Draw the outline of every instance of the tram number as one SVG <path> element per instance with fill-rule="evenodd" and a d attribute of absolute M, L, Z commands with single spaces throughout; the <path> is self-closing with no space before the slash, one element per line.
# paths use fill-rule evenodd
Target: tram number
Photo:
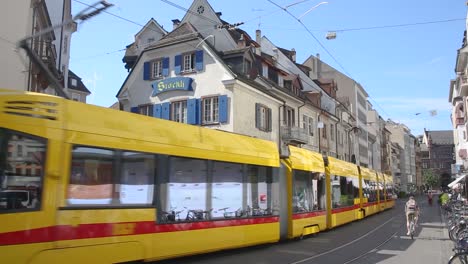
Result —
<path fill-rule="evenodd" d="M 136 224 L 134 223 L 121 223 L 117 224 L 114 224 L 112 230 L 112 234 L 115 235 L 127 235 L 132 234 L 134 233 Z"/>

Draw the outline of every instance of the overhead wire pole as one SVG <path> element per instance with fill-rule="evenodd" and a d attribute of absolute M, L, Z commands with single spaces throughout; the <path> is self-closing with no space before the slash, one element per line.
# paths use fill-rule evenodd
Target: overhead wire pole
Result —
<path fill-rule="evenodd" d="M 351 76 L 341 64 L 326 48 L 311 31 L 307 27 L 301 20 L 296 17 L 290 12 L 288 11 L 286 7 L 282 7 L 277 4 L 271 0 L 267 0 L 271 3 L 281 9 L 282 9 L 288 14 L 298 21 L 305 29 L 317 42 L 322 48 L 340 67 L 348 76 Z M 321 4 L 317 5 L 314 8 L 320 5 Z"/>

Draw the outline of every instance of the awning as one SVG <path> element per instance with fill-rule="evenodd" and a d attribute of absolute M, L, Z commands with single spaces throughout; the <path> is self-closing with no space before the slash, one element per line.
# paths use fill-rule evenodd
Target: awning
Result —
<path fill-rule="evenodd" d="M 448 185 L 449 188 L 451 188 L 455 187 L 457 183 L 458 183 L 465 178 L 466 175 L 462 175 L 464 176 L 461 176 L 449 184 Z"/>

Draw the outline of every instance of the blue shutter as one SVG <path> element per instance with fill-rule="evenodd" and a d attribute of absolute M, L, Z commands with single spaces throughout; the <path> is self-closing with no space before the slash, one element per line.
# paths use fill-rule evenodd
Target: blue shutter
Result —
<path fill-rule="evenodd" d="M 197 72 L 203 71 L 204 67 L 203 62 L 203 57 L 204 53 L 203 50 L 197 50 L 195 53 L 195 60 L 196 64 L 195 67 Z"/>
<path fill-rule="evenodd" d="M 175 68 L 174 68 L 176 76 L 177 74 L 178 76 L 181 72 L 182 55 L 176 55 L 175 58 Z"/>
<path fill-rule="evenodd" d="M 167 57 L 163 58 L 162 65 L 162 75 L 166 77 L 169 76 L 169 59 L 170 58 Z"/>
<path fill-rule="evenodd" d="M 162 117 L 162 108 L 161 104 L 155 104 L 153 107 L 153 117 L 160 118 Z"/>
<path fill-rule="evenodd" d="M 161 118 L 163 119 L 170 120 L 170 103 L 168 102 L 164 102 L 166 103 L 162 103 L 162 111 Z"/>
<path fill-rule="evenodd" d="M 197 117 L 198 112 L 197 103 L 197 99 L 193 98 L 194 99 L 188 99 L 187 102 L 187 123 L 193 125 L 198 123 Z"/>
<path fill-rule="evenodd" d="M 131 112 L 134 113 L 139 113 L 139 107 L 131 107 Z"/>
<path fill-rule="evenodd" d="M 148 80 L 152 79 L 150 77 L 150 70 L 151 66 L 150 62 L 144 62 L 144 66 L 143 77 L 144 80 Z"/>
<path fill-rule="evenodd" d="M 220 95 L 218 100 L 219 106 L 219 122 L 222 123 L 227 123 L 228 119 L 228 99 L 227 95 L 222 95 L 221 97 Z"/>

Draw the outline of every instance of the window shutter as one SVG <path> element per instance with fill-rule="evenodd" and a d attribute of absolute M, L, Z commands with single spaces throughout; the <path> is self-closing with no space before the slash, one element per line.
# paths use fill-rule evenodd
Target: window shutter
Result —
<path fill-rule="evenodd" d="M 268 115 L 267 119 L 268 121 L 267 120 L 268 124 L 268 131 L 271 132 L 272 130 L 272 111 L 269 107 L 267 110 Z"/>
<path fill-rule="evenodd" d="M 166 103 L 162 103 L 162 111 L 161 118 L 163 119 L 170 120 L 170 103 L 168 102 L 164 102 Z"/>
<path fill-rule="evenodd" d="M 149 80 L 151 79 L 150 76 L 151 63 L 149 62 L 144 62 L 143 79 L 145 80 Z"/>
<path fill-rule="evenodd" d="M 175 66 L 174 71 L 175 69 L 175 74 L 177 74 L 177 75 L 181 73 L 181 68 L 182 58 L 182 54 L 181 56 L 180 54 L 175 56 Z"/>
<path fill-rule="evenodd" d="M 190 124 L 194 125 L 198 123 L 197 120 L 197 99 L 193 98 L 194 99 L 188 99 L 187 102 L 187 123 Z"/>
<path fill-rule="evenodd" d="M 260 104 L 256 103 L 255 106 L 255 126 L 256 128 L 260 128 L 261 125 L 260 122 L 261 109 Z"/>
<path fill-rule="evenodd" d="M 136 107 L 131 107 L 131 112 L 134 113 L 139 113 L 139 107 L 138 106 Z"/>
<path fill-rule="evenodd" d="M 228 121 L 228 99 L 227 95 L 221 95 L 223 96 L 219 96 L 219 122 L 222 123 L 227 123 Z"/>
<path fill-rule="evenodd" d="M 162 116 L 162 108 L 161 104 L 155 104 L 153 107 L 153 117 L 157 118 L 161 118 Z"/>
<path fill-rule="evenodd" d="M 204 54 L 203 50 L 197 50 L 195 53 L 195 59 L 196 63 L 195 68 L 196 66 L 196 71 L 203 71 L 204 66 L 203 63 L 203 58 Z"/>
<path fill-rule="evenodd" d="M 163 58 L 162 65 L 162 75 L 166 77 L 169 76 L 169 59 L 170 58 L 167 57 Z"/>

